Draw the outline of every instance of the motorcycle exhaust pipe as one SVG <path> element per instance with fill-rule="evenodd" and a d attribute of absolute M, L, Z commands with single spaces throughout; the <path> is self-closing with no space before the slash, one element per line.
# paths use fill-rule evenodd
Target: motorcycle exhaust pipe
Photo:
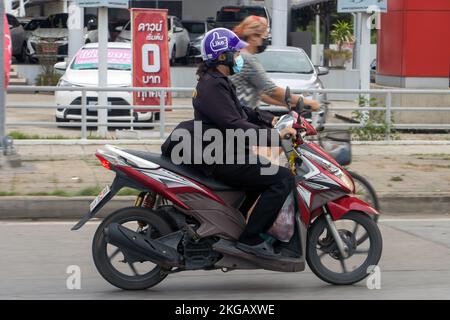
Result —
<path fill-rule="evenodd" d="M 144 235 L 133 231 L 117 223 L 113 223 L 103 230 L 106 237 L 106 241 L 122 250 L 125 255 L 130 255 L 137 261 L 150 261 L 164 267 L 176 267 L 181 265 L 182 257 L 175 249 L 166 245 L 160 241 L 148 238 Z"/>

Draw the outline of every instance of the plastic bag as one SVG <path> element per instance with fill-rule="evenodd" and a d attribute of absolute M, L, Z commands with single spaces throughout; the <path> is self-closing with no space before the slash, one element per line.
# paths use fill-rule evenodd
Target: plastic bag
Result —
<path fill-rule="evenodd" d="M 275 221 L 271 227 L 268 231 L 268 234 L 274 237 L 283 242 L 289 242 L 292 237 L 294 233 L 295 227 L 295 211 L 294 198 L 292 193 L 290 193 L 282 207 Z"/>

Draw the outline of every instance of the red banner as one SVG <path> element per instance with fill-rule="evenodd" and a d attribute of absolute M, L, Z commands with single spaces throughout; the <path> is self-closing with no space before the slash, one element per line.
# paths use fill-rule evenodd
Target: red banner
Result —
<path fill-rule="evenodd" d="M 167 16 L 167 10 L 161 9 L 131 9 L 132 33 L 133 59 L 133 87 L 170 87 L 169 41 L 168 35 Z M 134 92 L 134 105 L 160 106 L 160 92 L 150 91 L 145 92 Z M 171 93 L 164 93 L 165 99 L 165 105 L 171 105 L 172 102 Z"/>
<path fill-rule="evenodd" d="M 3 55 L 4 59 L 4 84 L 5 88 L 7 88 L 9 81 L 10 68 L 11 64 L 11 60 L 12 56 L 11 57 L 12 46 L 10 34 L 8 20 L 7 22 L 6 14 L 4 17 L 4 51 Z"/>

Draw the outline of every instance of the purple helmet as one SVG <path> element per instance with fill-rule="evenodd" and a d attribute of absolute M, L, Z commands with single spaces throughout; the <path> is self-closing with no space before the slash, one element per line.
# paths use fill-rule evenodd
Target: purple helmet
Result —
<path fill-rule="evenodd" d="M 225 28 L 215 28 L 206 33 L 201 43 L 201 54 L 204 61 L 217 59 L 222 53 L 238 51 L 248 45 L 247 43 L 239 39 L 239 37 L 233 32 Z"/>

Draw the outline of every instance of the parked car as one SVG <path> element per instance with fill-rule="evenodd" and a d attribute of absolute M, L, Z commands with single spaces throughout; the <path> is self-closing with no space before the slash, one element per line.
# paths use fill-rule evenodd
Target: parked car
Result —
<path fill-rule="evenodd" d="M 57 86 L 86 87 L 97 87 L 99 74 L 98 69 L 98 43 L 90 43 L 83 46 L 76 54 L 68 65 L 64 62 L 57 63 L 55 66 L 56 69 L 65 71 Z M 108 44 L 108 86 L 115 87 L 130 87 L 132 84 L 131 67 L 132 63 L 132 52 L 130 43 L 123 43 L 113 42 Z M 136 122 L 151 122 L 153 119 L 153 112 L 133 110 L 133 114 L 129 109 L 112 109 L 108 111 L 108 119 L 111 121 L 121 121 L 123 122 L 132 120 Z M 55 96 L 56 105 L 60 106 L 75 105 L 81 105 L 81 92 L 56 91 Z M 132 105 L 134 100 L 131 92 L 108 92 L 108 103 L 112 105 Z M 56 115 L 56 122 L 67 122 L 71 120 L 81 120 L 81 109 L 57 108 Z M 98 93 L 93 91 L 87 93 L 87 101 L 88 105 L 96 105 L 98 101 Z M 97 110 L 88 108 L 87 113 L 87 121 L 97 121 Z"/>
<path fill-rule="evenodd" d="M 11 14 L 7 14 L 7 19 L 10 31 L 11 36 L 12 48 L 13 56 L 20 62 L 24 62 L 26 58 L 26 52 L 25 48 L 26 44 L 25 32 L 23 27 L 15 17 Z"/>
<path fill-rule="evenodd" d="M 34 17 L 25 24 L 24 28 L 26 35 L 27 40 L 30 36 L 31 36 L 32 32 L 39 28 L 40 26 L 46 22 L 47 18 L 45 17 Z"/>
<path fill-rule="evenodd" d="M 201 42 L 206 32 L 212 29 L 214 26 L 206 21 L 196 20 L 183 20 L 182 23 L 185 29 L 189 32 L 190 42 L 190 50 L 189 55 L 190 57 L 199 58 L 201 54 L 200 48 Z"/>
<path fill-rule="evenodd" d="M 168 16 L 168 25 L 169 47 L 169 54 L 170 64 L 174 65 L 179 58 L 185 64 L 187 64 L 189 60 L 190 42 L 188 31 L 184 28 L 181 22 L 177 17 L 173 16 Z M 131 23 L 129 22 L 123 27 L 120 26 L 116 28 L 116 31 L 120 31 L 120 33 L 116 40 L 116 41 L 121 42 L 131 42 Z"/>
<path fill-rule="evenodd" d="M 216 18 L 214 23 L 214 27 L 223 27 L 231 30 L 243 20 L 248 16 L 253 15 L 260 16 L 266 18 L 268 22 L 268 26 L 269 40 L 271 39 L 271 19 L 268 11 L 266 7 L 260 6 L 235 6 L 232 5 L 228 6 L 223 6 L 216 14 Z M 208 19 L 209 22 L 213 22 L 211 19 Z"/>
<path fill-rule="evenodd" d="M 257 55 L 259 60 L 266 71 L 270 79 L 278 86 L 283 88 L 289 86 L 292 91 L 297 90 L 301 91 L 306 98 L 313 99 L 313 95 L 307 91 L 313 89 L 323 89 L 323 85 L 319 77 L 328 73 L 328 69 L 324 67 L 315 67 L 306 53 L 301 49 L 296 47 L 280 46 L 268 46 L 264 52 Z M 286 113 L 282 107 L 273 106 L 262 103 L 261 109 L 266 110 L 278 115 Z M 324 94 L 319 93 L 316 99 L 322 102 L 326 100 Z"/>
<path fill-rule="evenodd" d="M 48 16 L 44 21 L 40 21 L 36 29 L 32 31 L 27 41 L 27 54 L 30 62 L 37 62 L 37 52 L 39 44 L 47 42 L 53 42 L 57 44 L 57 55 L 60 61 L 68 55 L 68 29 L 67 27 L 68 13 L 59 13 Z M 87 28 L 88 22 L 97 25 L 97 16 L 90 14 L 86 14 L 84 17 L 84 22 L 85 32 L 88 32 Z"/>

